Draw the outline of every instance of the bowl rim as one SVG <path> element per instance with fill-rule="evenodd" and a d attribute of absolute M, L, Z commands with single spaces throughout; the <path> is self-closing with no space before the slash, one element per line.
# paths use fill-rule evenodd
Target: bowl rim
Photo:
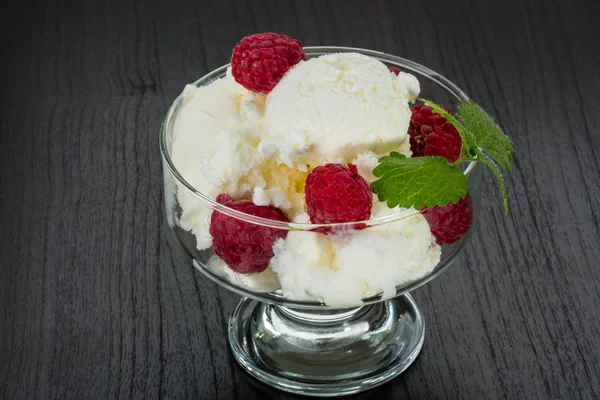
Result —
<path fill-rule="evenodd" d="M 164 165 L 171 175 L 186 192 L 214 210 L 234 218 L 247 222 L 276 229 L 308 231 L 313 231 L 318 228 L 329 228 L 335 231 L 352 229 L 358 225 L 375 226 L 394 222 L 409 218 L 421 212 L 413 208 L 405 209 L 396 208 L 397 211 L 387 215 L 365 220 L 340 223 L 319 224 L 296 222 L 276 221 L 248 214 L 219 203 L 197 189 L 185 179 L 174 164 L 167 146 L 167 135 L 174 122 L 183 102 L 183 93 L 181 93 L 170 106 L 162 121 L 160 131 L 160 150 Z M 351 52 L 371 56 L 385 63 L 401 67 L 409 72 L 416 72 L 441 86 L 459 101 L 466 101 L 470 98 L 454 83 L 440 74 L 424 66 L 413 61 L 379 51 L 359 48 L 331 46 L 309 46 L 303 48 L 307 56 L 315 57 L 320 55 L 336 53 L 347 53 Z M 230 64 L 226 64 L 206 74 L 192 84 L 198 87 L 204 86 L 219 77 L 226 71 Z M 477 162 L 470 162 L 464 172 L 468 180 L 474 176 L 474 172 L 478 167 Z"/>

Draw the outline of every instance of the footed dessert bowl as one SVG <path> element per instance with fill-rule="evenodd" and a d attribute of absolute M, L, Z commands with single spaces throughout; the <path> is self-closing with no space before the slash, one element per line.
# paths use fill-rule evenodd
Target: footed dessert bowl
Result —
<path fill-rule="evenodd" d="M 166 212 L 169 225 L 194 267 L 211 280 L 243 297 L 229 319 L 228 334 L 233 355 L 243 369 L 262 382 L 282 390 L 298 394 L 327 397 L 352 394 L 367 390 L 390 380 L 405 371 L 417 357 L 424 343 L 425 321 L 410 292 L 438 276 L 454 262 L 476 228 L 480 209 L 481 168 L 473 161 L 461 169 L 468 180 L 468 192 L 472 200 L 472 218 L 468 231 L 456 242 L 438 245 L 435 256 L 419 254 L 410 235 L 418 235 L 423 218 L 419 210 L 397 208 L 392 212 L 374 215 L 363 221 L 327 224 L 315 224 L 305 220 L 284 221 L 248 214 L 216 200 L 213 193 L 205 193 L 186 179 L 173 158 L 173 145 L 175 129 L 185 97 L 185 91 L 173 104 L 165 116 L 160 133 L 160 145 L 163 161 Z M 249 233 L 266 232 L 279 239 L 275 244 L 275 255 L 268 269 L 258 274 L 245 275 L 229 270 L 217 255 L 213 244 L 199 245 L 200 238 L 187 219 L 190 215 L 208 221 L 216 215 L 227 216 L 228 227 L 262 227 Z M 468 100 L 467 95 L 451 81 L 431 70 L 414 62 L 376 51 L 339 47 L 305 47 L 306 59 L 334 53 L 358 53 L 380 61 L 389 67 L 396 67 L 418 78 L 422 95 L 445 105 L 453 113 L 459 102 Z M 394 267 L 404 256 L 413 260 L 434 259 L 431 265 L 421 268 L 416 260 L 411 268 L 416 272 L 399 278 Z M 297 266 L 304 262 L 319 265 L 319 257 L 335 257 L 336 266 L 332 272 L 320 272 L 317 268 L 303 269 Z M 203 87 L 226 75 L 228 66 L 224 66 L 195 81 L 195 87 Z M 341 238 L 339 248 L 332 256 L 329 242 L 322 243 L 325 233 L 342 236 L 347 232 L 359 232 L 348 239 Z M 371 239 L 371 232 L 385 236 L 386 247 Z M 394 226 L 410 226 L 409 230 L 394 230 Z"/>

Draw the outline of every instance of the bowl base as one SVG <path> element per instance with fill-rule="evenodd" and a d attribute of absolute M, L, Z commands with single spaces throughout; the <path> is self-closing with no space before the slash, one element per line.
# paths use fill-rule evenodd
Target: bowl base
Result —
<path fill-rule="evenodd" d="M 403 372 L 413 363 L 423 346 L 424 334 L 424 323 L 423 316 L 410 294 L 404 294 L 393 299 L 353 309 L 316 311 L 300 310 L 271 305 L 246 298 L 241 300 L 229 320 L 229 340 L 234 356 L 243 369 L 262 382 L 281 390 L 297 394 L 325 397 L 343 396 L 364 391 L 389 381 Z"/>

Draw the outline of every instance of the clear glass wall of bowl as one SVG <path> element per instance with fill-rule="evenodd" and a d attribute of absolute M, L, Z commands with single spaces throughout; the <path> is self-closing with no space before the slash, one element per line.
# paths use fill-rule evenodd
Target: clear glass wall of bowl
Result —
<path fill-rule="evenodd" d="M 424 322 L 422 314 L 408 292 L 413 290 L 439 275 L 454 261 L 476 228 L 480 210 L 481 169 L 472 164 L 465 169 L 469 184 L 469 192 L 473 200 L 473 222 L 468 233 L 452 245 L 442 245 L 441 261 L 426 275 L 397 287 L 394 292 L 372 294 L 354 304 L 332 305 L 313 300 L 296 300 L 284 297 L 276 282 L 271 280 L 249 285 L 227 273 L 215 255 L 209 238 L 198 236 L 207 234 L 206 229 L 195 229 L 188 220 L 204 221 L 207 228 L 212 212 L 220 212 L 248 223 L 264 225 L 281 231 L 283 235 L 315 235 L 316 226 L 263 220 L 236 212 L 216 202 L 197 190 L 180 175 L 170 157 L 174 132 L 173 127 L 183 100 L 178 97 L 163 120 L 160 142 L 163 159 L 166 214 L 169 225 L 179 243 L 190 258 L 190 263 L 208 278 L 244 297 L 229 321 L 229 340 L 235 358 L 246 371 L 263 382 L 285 391 L 316 396 L 335 396 L 360 392 L 386 382 L 404 371 L 414 360 L 422 347 L 424 338 Z M 367 50 L 331 47 L 304 48 L 309 58 L 334 52 L 358 52 L 377 58 L 388 65 L 394 65 L 418 78 L 421 85 L 421 96 L 447 106 L 453 112 L 458 101 L 467 99 L 466 95 L 450 81 L 425 67 L 401 58 Z M 365 222 L 366 227 L 362 232 L 379 229 L 386 224 L 400 223 L 407 218 L 414 218 L 417 210 Z M 201 86 L 225 75 L 225 65 L 202 78 L 194 84 Z M 328 227 L 338 229 L 344 226 Z"/>

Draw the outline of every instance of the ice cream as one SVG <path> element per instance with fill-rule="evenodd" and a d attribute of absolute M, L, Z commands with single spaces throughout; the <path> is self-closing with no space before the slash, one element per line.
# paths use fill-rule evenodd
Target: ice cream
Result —
<path fill-rule="evenodd" d="M 376 178 L 371 174 L 379 157 L 393 150 L 411 156 L 407 132 L 410 116 L 409 102 L 414 101 L 419 91 L 418 80 L 408 73 L 393 74 L 378 60 L 357 53 L 342 53 L 327 55 L 301 62 L 288 71 L 268 95 L 252 93 L 237 83 L 230 73 L 202 88 L 188 85 L 183 94 L 183 103 L 176 118 L 172 149 L 173 162 L 182 176 L 199 191 L 214 199 L 219 193 L 227 193 L 234 199 L 252 200 L 256 205 L 272 205 L 281 209 L 291 221 L 308 222 L 305 212 L 304 185 L 310 169 L 328 162 L 356 164 L 359 174 L 370 183 Z M 420 213 L 409 218 L 363 230 L 334 235 L 308 231 L 290 231 L 285 239 L 279 239 L 274 246 L 274 255 L 267 270 L 256 275 L 241 275 L 230 271 L 223 261 L 214 255 L 207 267 L 237 285 L 256 291 L 270 291 L 280 287 L 285 296 L 297 300 L 314 299 L 340 306 L 360 303 L 361 298 L 383 293 L 386 298 L 395 294 L 395 286 L 419 278 L 435 267 L 440 257 L 440 247 L 435 244 L 426 220 Z M 210 249 L 212 242 L 209 226 L 212 207 L 182 190 L 177 195 L 182 210 L 179 225 L 195 234 L 197 250 Z M 371 218 L 397 212 L 374 200 Z"/>
<path fill-rule="evenodd" d="M 326 55 L 300 63 L 287 73 L 267 97 L 265 112 L 265 134 L 259 146 L 260 152 L 266 157 L 275 157 L 278 162 L 297 168 L 329 162 L 342 158 L 349 161 L 366 151 L 384 154 L 394 150 L 409 155 L 410 147 L 406 137 L 410 116 L 409 101 L 414 101 L 419 91 L 419 84 L 414 76 L 404 73 L 396 76 L 380 61 L 364 55 L 352 53 Z"/>
<path fill-rule="evenodd" d="M 427 221 L 420 213 L 405 219 L 356 232 L 350 235 L 333 235 L 327 236 L 314 232 L 290 232 L 285 240 L 280 240 L 275 243 L 275 255 L 271 263 L 273 270 L 278 276 L 284 295 L 292 299 L 312 299 L 324 302 L 329 305 L 341 307 L 359 305 L 362 299 L 383 293 L 383 299 L 393 297 L 396 293 L 396 286 L 419 278 L 431 271 L 440 260 L 441 252 L 440 247 L 432 243 L 431 233 Z M 374 217 L 389 215 L 390 211 L 383 203 L 377 202 L 374 206 Z M 308 220 L 308 216 L 299 216 L 299 220 Z"/>
<path fill-rule="evenodd" d="M 173 160 L 176 167 L 185 179 L 200 192 L 214 199 L 220 193 L 228 193 L 235 198 L 253 198 L 262 204 L 271 203 L 293 214 L 303 212 L 303 183 L 307 172 L 292 169 L 262 156 L 257 147 L 263 132 L 264 97 L 248 91 L 234 81 L 229 72 L 226 76 L 200 88 L 187 84 L 183 94 L 183 104 L 176 119 L 173 143 Z M 211 239 L 207 229 L 212 209 L 181 190 L 178 197 L 182 209 L 181 228 L 191 231 L 196 237 L 198 250 L 203 250 L 211 246 Z"/>

